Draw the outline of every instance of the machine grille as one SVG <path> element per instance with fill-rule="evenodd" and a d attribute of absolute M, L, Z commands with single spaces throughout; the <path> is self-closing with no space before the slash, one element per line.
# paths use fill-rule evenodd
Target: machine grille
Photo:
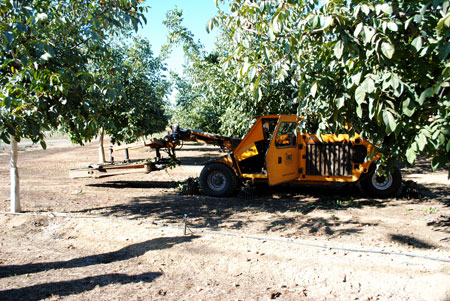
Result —
<path fill-rule="evenodd" d="M 352 158 L 353 148 L 350 143 L 315 143 L 315 144 L 306 144 L 306 174 L 309 175 L 336 176 L 352 176 Z"/>

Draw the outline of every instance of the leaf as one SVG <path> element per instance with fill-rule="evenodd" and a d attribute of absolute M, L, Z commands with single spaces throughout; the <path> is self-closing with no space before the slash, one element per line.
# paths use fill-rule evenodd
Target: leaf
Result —
<path fill-rule="evenodd" d="M 404 29 L 407 30 L 410 24 L 410 23 L 414 18 L 415 17 L 410 17 L 412 18 L 407 19 L 404 24 Z"/>
<path fill-rule="evenodd" d="M 93 18 L 92 20 L 93 28 L 95 29 L 99 29 L 100 25 L 99 20 L 98 22 L 97 18 Z"/>
<path fill-rule="evenodd" d="M 341 97 L 337 99 L 336 105 L 338 109 L 342 108 L 345 104 L 345 97 Z"/>
<path fill-rule="evenodd" d="M 325 16 L 327 17 L 321 16 L 320 20 L 321 26 L 322 29 L 326 29 L 327 28 L 331 25 L 333 20 L 331 16 Z"/>
<path fill-rule="evenodd" d="M 422 38 L 423 37 L 419 36 L 417 37 L 413 40 L 411 44 L 416 50 L 416 51 L 420 51 L 420 50 L 422 47 Z"/>
<path fill-rule="evenodd" d="M 271 42 L 275 41 L 276 38 L 272 29 L 270 27 L 268 30 L 268 35 Z"/>
<path fill-rule="evenodd" d="M 278 33 L 280 30 L 280 26 L 278 21 L 280 14 L 276 14 L 274 18 L 273 19 L 272 23 L 273 27 L 273 31 L 274 33 Z"/>
<path fill-rule="evenodd" d="M 344 45 L 342 41 L 340 39 L 335 45 L 334 49 L 334 53 L 337 58 L 340 59 L 342 56 L 344 48 Z"/>
<path fill-rule="evenodd" d="M 439 135 L 440 135 L 441 132 L 438 130 L 437 130 L 433 132 L 431 139 L 433 140 L 437 140 Z"/>
<path fill-rule="evenodd" d="M 422 133 L 420 133 L 416 138 L 417 146 L 418 144 L 418 149 L 421 151 L 423 151 L 424 148 L 427 143 L 427 140 L 424 134 Z"/>
<path fill-rule="evenodd" d="M 398 27 L 396 23 L 394 22 L 389 22 L 388 21 L 387 26 L 391 31 L 396 32 L 398 31 Z"/>
<path fill-rule="evenodd" d="M 390 59 L 393 57 L 395 51 L 394 47 L 391 43 L 387 42 L 383 42 L 381 45 L 381 48 L 383 55 Z"/>
<path fill-rule="evenodd" d="M 368 5 L 364 4 L 362 5 L 361 6 L 361 10 L 367 17 L 370 13 L 370 9 Z"/>
<path fill-rule="evenodd" d="M 372 98 L 369 98 L 369 119 L 371 119 L 372 120 L 375 115 L 374 105 L 374 101 L 376 101 Z"/>
<path fill-rule="evenodd" d="M 8 108 L 10 107 L 12 101 L 11 97 L 5 97 L 3 102 L 5 107 Z"/>
<path fill-rule="evenodd" d="M 450 43 L 447 42 L 439 48 L 439 57 L 441 60 L 445 60 L 450 53 Z"/>
<path fill-rule="evenodd" d="M 397 124 L 394 117 L 390 111 L 386 110 L 384 110 L 383 113 L 383 122 L 385 123 L 386 127 L 386 133 L 389 134 L 395 131 Z"/>
<path fill-rule="evenodd" d="M 367 93 L 372 93 L 375 89 L 374 81 L 369 77 L 367 77 L 363 82 L 361 86 L 362 86 L 363 90 Z"/>
<path fill-rule="evenodd" d="M 37 15 L 36 13 L 35 21 L 37 22 L 41 20 L 46 20 L 48 17 L 48 15 L 44 13 L 38 13 Z"/>
<path fill-rule="evenodd" d="M 362 118 L 363 113 L 362 115 L 362 109 L 360 105 L 359 104 L 356 110 L 356 113 L 359 118 Z"/>
<path fill-rule="evenodd" d="M 360 86 L 356 88 L 355 93 L 355 99 L 359 106 L 362 103 L 364 103 L 366 94 L 362 86 Z"/>
<path fill-rule="evenodd" d="M 409 117 L 410 117 L 414 114 L 415 110 L 415 105 L 413 101 L 409 98 L 407 98 L 402 104 L 402 110 L 405 115 Z"/>
<path fill-rule="evenodd" d="M 54 49 L 48 45 L 46 44 L 44 47 L 45 50 L 49 53 L 51 57 L 54 57 L 55 55 Z"/>
<path fill-rule="evenodd" d="M 246 62 L 245 62 L 242 67 L 240 71 L 240 75 L 242 76 L 246 75 L 250 66 L 250 64 Z"/>
<path fill-rule="evenodd" d="M 41 147 L 45 150 L 47 146 L 46 145 L 45 141 L 41 140 L 40 143 Z"/>
<path fill-rule="evenodd" d="M 433 171 L 440 167 L 444 167 L 447 162 L 449 161 L 444 154 L 440 156 L 434 157 L 431 162 L 431 166 Z"/>
<path fill-rule="evenodd" d="M 419 99 L 415 100 L 422 106 L 426 98 L 430 97 L 434 95 L 434 89 L 430 87 L 423 91 L 420 96 Z"/>
<path fill-rule="evenodd" d="M 254 99 L 258 101 L 259 102 L 261 100 L 262 96 L 262 92 L 260 88 L 259 87 L 253 90 L 253 95 Z"/>
<path fill-rule="evenodd" d="M 428 51 L 430 48 L 431 47 L 424 47 L 420 53 L 420 57 L 425 57 L 423 56 L 427 55 Z"/>
<path fill-rule="evenodd" d="M 248 74 L 248 78 L 250 81 L 254 81 L 252 80 L 254 79 L 257 72 L 257 68 L 254 66 L 253 66 L 249 68 Z"/>
<path fill-rule="evenodd" d="M 14 36 L 13 32 L 9 31 L 5 32 L 4 34 L 8 42 L 10 43 L 14 40 Z"/>
<path fill-rule="evenodd" d="M 409 164 L 413 164 L 415 162 L 416 156 L 416 152 L 415 150 L 416 146 L 414 142 L 407 150 L 406 153 L 406 158 Z"/>
<path fill-rule="evenodd" d="M 385 3 L 381 5 L 381 10 L 386 14 L 391 15 L 393 12 L 392 6 L 387 3 Z"/>
<path fill-rule="evenodd" d="M 401 83 L 399 78 L 395 75 L 393 74 L 391 75 L 390 84 L 393 89 L 397 89 Z"/>
<path fill-rule="evenodd" d="M 311 91 L 310 92 L 313 97 L 315 97 L 317 90 L 318 86 L 316 81 L 311 88 Z"/>
<path fill-rule="evenodd" d="M 370 43 L 375 33 L 375 30 L 373 28 L 366 26 L 364 26 L 365 42 L 366 43 Z"/>
<path fill-rule="evenodd" d="M 40 58 L 47 61 L 47 60 L 51 58 L 52 56 L 50 53 L 46 52 L 40 57 Z"/>
<path fill-rule="evenodd" d="M 362 76 L 362 72 L 358 72 L 358 73 L 352 76 L 352 80 L 353 84 L 358 85 L 360 84 L 361 76 Z"/>
<path fill-rule="evenodd" d="M 207 33 L 209 33 L 213 30 L 214 26 L 214 24 L 215 18 L 211 18 L 207 23 L 206 25 L 206 29 Z"/>
<path fill-rule="evenodd" d="M 437 25 L 438 30 L 441 31 L 442 31 L 444 26 L 449 27 L 450 27 L 450 11 L 448 11 L 446 15 L 442 18 L 440 20 Z"/>
<path fill-rule="evenodd" d="M 358 24 L 355 29 L 354 34 L 353 34 L 355 38 L 357 38 L 361 31 L 363 27 L 363 23 L 358 23 Z"/>

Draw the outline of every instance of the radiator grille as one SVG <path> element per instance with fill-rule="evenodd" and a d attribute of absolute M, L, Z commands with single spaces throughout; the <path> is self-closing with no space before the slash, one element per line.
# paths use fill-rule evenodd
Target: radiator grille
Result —
<path fill-rule="evenodd" d="M 332 143 L 318 143 L 314 144 L 306 144 L 306 174 L 311 175 L 334 176 L 352 176 L 352 145 L 349 143 L 342 144 Z"/>

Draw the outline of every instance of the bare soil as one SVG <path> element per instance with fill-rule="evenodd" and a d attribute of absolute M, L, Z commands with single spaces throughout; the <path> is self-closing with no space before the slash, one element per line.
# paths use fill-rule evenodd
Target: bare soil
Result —
<path fill-rule="evenodd" d="M 21 203 L 24 215 L 0 214 L 0 300 L 193 300 L 269 300 L 450 300 L 450 184 L 447 171 L 431 172 L 428 160 L 422 160 L 412 168 L 402 170 L 404 179 L 417 182 L 416 189 L 423 195 L 405 195 L 389 199 L 373 199 L 360 192 L 357 187 L 344 185 L 259 187 L 257 193 L 248 197 L 219 198 L 181 195 L 179 187 L 188 177 L 197 177 L 207 159 L 222 155 L 217 148 L 201 145 L 186 145 L 176 153 L 184 164 L 173 169 L 145 174 L 134 174 L 98 179 L 69 179 L 69 168 L 84 167 L 97 161 L 97 144 L 91 144 L 81 147 L 59 141 L 49 144 L 47 151 L 35 146 L 23 146 L 19 156 L 21 183 Z M 0 152 L 0 211 L 9 212 L 9 153 L 4 150 Z M 147 158 L 155 155 L 143 149 L 130 152 L 131 158 Z M 188 222 L 187 236 L 183 234 L 185 214 Z M 115 160 L 123 160 L 123 154 L 116 153 Z"/>

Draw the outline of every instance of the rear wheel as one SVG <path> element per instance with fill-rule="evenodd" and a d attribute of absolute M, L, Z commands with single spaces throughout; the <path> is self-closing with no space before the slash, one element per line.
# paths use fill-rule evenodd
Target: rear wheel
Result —
<path fill-rule="evenodd" d="M 212 163 L 206 165 L 201 172 L 199 180 L 201 189 L 206 195 L 211 196 L 221 197 L 233 195 L 236 191 L 238 186 L 238 179 L 234 172 L 231 168 L 224 164 L 218 163 Z"/>
<path fill-rule="evenodd" d="M 375 170 L 375 168 L 371 168 L 370 175 L 361 181 L 361 186 L 364 191 L 373 196 L 382 198 L 394 196 L 400 188 L 402 180 L 401 174 L 399 168 L 394 168 L 392 172 L 382 175 L 378 175 Z"/>

